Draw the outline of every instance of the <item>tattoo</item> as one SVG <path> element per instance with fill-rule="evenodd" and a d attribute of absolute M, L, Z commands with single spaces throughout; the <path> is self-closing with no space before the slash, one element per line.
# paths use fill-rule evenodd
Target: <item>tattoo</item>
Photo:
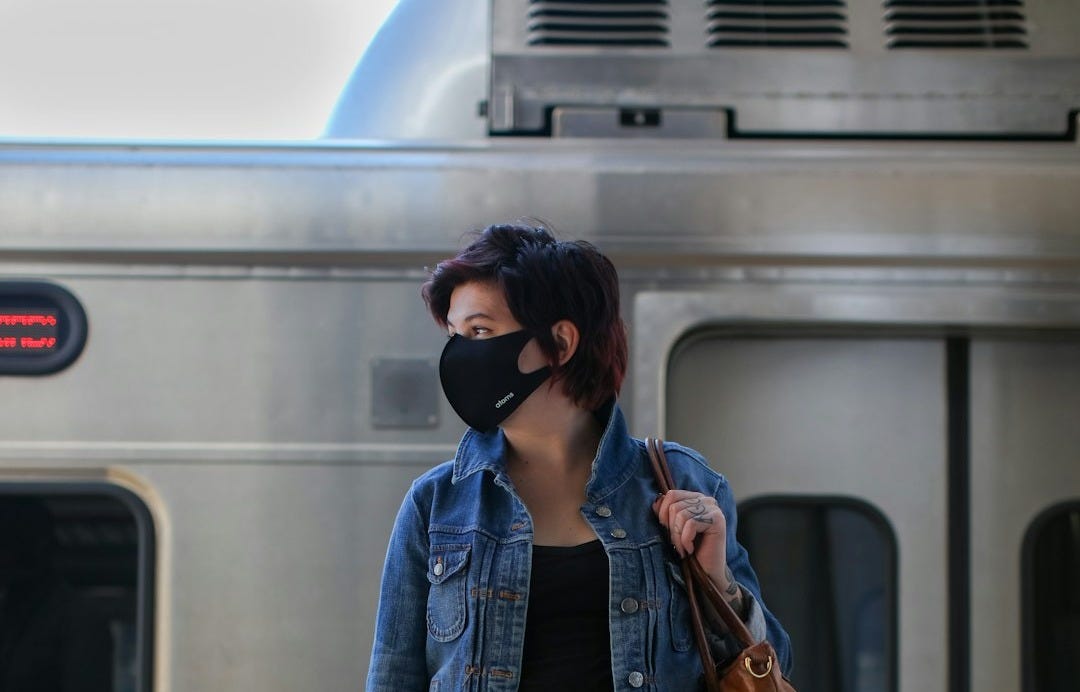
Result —
<path fill-rule="evenodd" d="M 729 567 L 727 567 L 725 576 L 729 583 L 724 592 L 733 598 L 728 601 L 741 597 L 741 593 L 738 585 Z"/>
<path fill-rule="evenodd" d="M 699 497 L 692 500 L 685 500 L 687 508 L 694 512 L 704 511 L 704 504 L 701 498 Z"/>
<path fill-rule="evenodd" d="M 700 524 L 712 525 L 715 521 L 711 518 L 706 516 L 708 511 L 701 498 L 699 497 L 682 501 L 686 504 L 686 509 L 690 512 L 692 520 Z"/>
<path fill-rule="evenodd" d="M 735 581 L 735 575 L 731 573 L 731 567 L 725 568 L 728 583 L 728 587 L 724 589 L 724 593 L 728 596 L 727 601 L 732 610 L 739 615 L 742 620 L 746 620 L 746 600 L 742 594 L 742 589 L 737 581 Z"/>

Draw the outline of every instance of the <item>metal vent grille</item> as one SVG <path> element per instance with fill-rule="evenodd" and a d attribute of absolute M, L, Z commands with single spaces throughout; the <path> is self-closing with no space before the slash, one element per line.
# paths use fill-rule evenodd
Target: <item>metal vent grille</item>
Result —
<path fill-rule="evenodd" d="M 666 0 L 565 0 L 561 2 L 544 0 L 530 0 L 528 14 L 527 41 L 530 46 L 640 47 L 666 47 L 670 45 L 669 32 L 669 14 Z"/>
<path fill-rule="evenodd" d="M 998 49 L 1028 49 L 1023 0 L 885 0 L 886 44 L 889 49 L 925 48 Z"/>
<path fill-rule="evenodd" d="M 848 48 L 846 3 L 842 0 L 707 0 L 707 20 L 708 46 L 718 48 Z"/>

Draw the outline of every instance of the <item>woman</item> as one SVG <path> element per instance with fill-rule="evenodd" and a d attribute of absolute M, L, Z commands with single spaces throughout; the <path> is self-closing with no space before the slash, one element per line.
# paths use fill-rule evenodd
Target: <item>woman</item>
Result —
<path fill-rule="evenodd" d="M 438 265 L 422 291 L 432 316 L 449 333 L 439 369 L 448 402 L 469 426 L 453 459 L 416 479 L 397 516 L 386 560 L 367 690 L 696 690 L 702 672 L 674 554 L 694 553 L 757 638 L 768 637 L 786 671 L 790 665 L 789 638 L 761 601 L 758 583 L 744 550 L 735 540 L 735 503 L 728 485 L 696 452 L 668 442 L 665 448 L 678 489 L 659 497 L 643 442 L 631 437 L 615 400 L 627 366 L 627 342 L 620 315 L 617 276 L 612 263 L 587 242 L 557 242 L 546 229 L 520 225 L 492 225 L 459 255 Z M 718 654 L 733 654 L 728 641 L 718 637 L 713 642 Z"/>

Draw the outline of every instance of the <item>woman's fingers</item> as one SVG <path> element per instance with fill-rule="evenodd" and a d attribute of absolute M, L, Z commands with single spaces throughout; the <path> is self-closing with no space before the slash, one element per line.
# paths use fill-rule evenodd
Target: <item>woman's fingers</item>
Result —
<path fill-rule="evenodd" d="M 725 530 L 724 518 L 714 498 L 704 494 L 683 490 L 672 490 L 660 497 L 654 502 L 653 507 L 662 525 L 668 529 L 672 543 L 678 553 L 682 556 L 694 553 L 696 537 L 700 534 L 723 534 Z"/>

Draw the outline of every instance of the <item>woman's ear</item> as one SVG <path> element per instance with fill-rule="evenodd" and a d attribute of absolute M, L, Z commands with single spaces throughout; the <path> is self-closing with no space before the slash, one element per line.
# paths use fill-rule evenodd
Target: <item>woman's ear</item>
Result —
<path fill-rule="evenodd" d="M 564 365 L 576 352 L 579 345 L 580 335 L 579 331 L 575 324 L 568 320 L 564 319 L 557 322 L 552 326 L 552 335 L 558 349 L 558 365 Z"/>

